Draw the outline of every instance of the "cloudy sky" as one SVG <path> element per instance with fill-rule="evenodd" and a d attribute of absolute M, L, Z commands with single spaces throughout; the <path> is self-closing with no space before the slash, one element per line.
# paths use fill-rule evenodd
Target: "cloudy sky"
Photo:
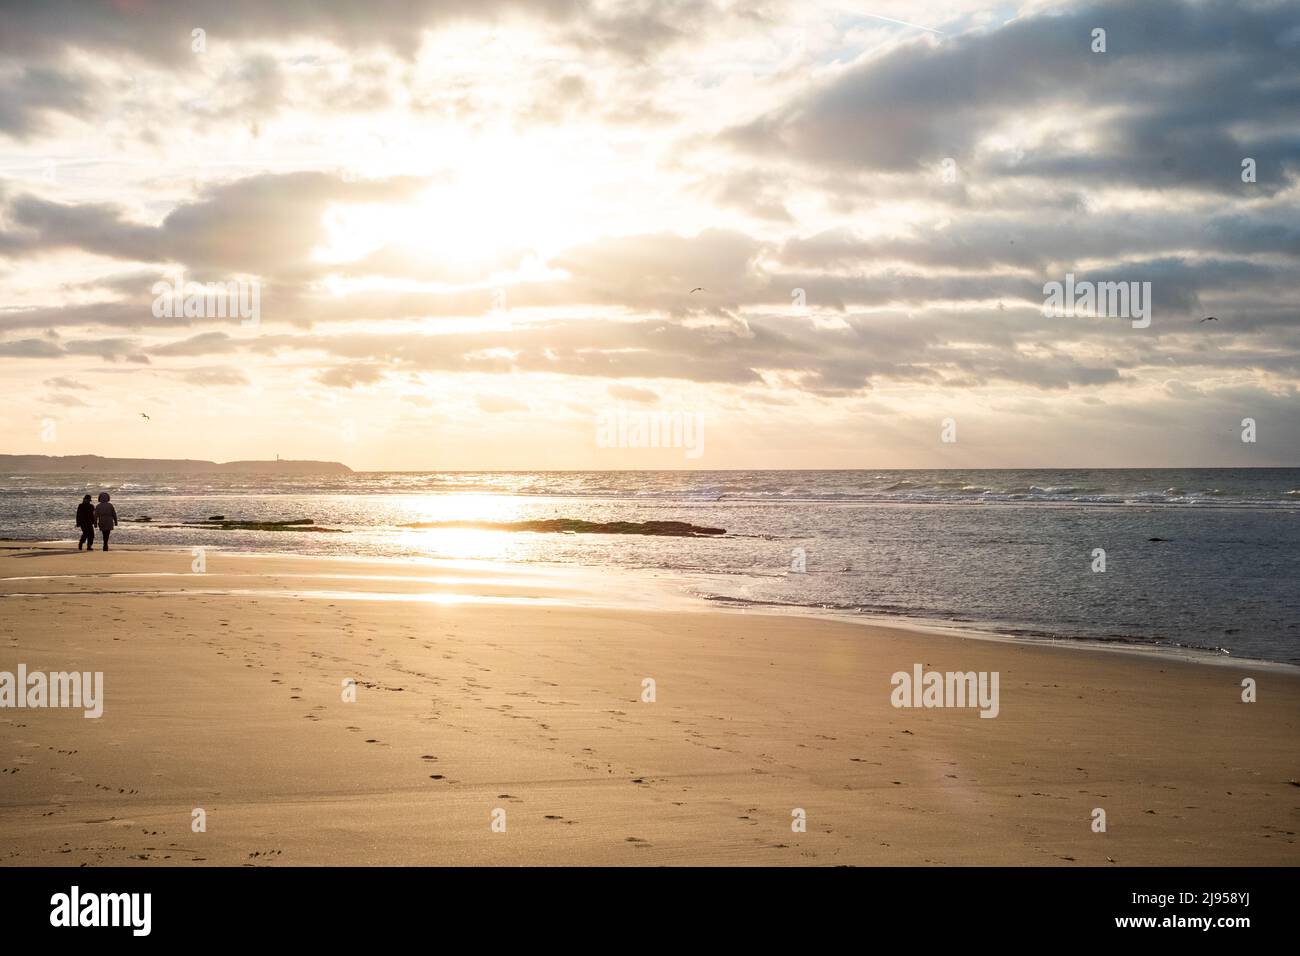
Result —
<path fill-rule="evenodd" d="M 6 394 L 0 452 L 164 457 L 337 459 L 364 469 L 1300 465 L 1300 8 L 1289 2 L 1022 3 L 618 2 L 571 0 L 105 2 L 0 3 L 0 360 Z M 616 410 L 702 417 L 706 453 L 600 447 L 598 416 Z M 1077 280 L 1151 283 L 1150 327 L 1111 314 L 1044 316 L 1044 285 Z M 157 315 L 157 282 L 236 283 L 259 296 L 257 322 L 217 315 Z M 1242 418 L 1256 420 L 1258 442 L 1242 443 Z M 940 441 L 949 417 L 958 441 Z"/>

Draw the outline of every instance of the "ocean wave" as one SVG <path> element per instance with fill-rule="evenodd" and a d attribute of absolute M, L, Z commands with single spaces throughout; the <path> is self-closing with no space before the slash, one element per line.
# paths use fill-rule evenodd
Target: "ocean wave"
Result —
<path fill-rule="evenodd" d="M 760 609 L 765 607 L 871 617 L 923 626 L 935 625 L 957 627 L 968 633 L 1003 636 L 1021 640 L 1115 645 L 1171 651 L 1187 651 L 1226 656 L 1231 654 L 1230 650 L 1218 644 L 1124 633 L 1071 633 L 993 621 L 981 621 L 965 616 L 898 605 L 843 603 L 830 601 L 804 602 L 769 599 L 756 599 L 718 594 L 702 593 L 698 596 L 711 603 L 724 606 Z"/>
<path fill-rule="evenodd" d="M 706 506 L 718 503 L 811 503 L 998 504 L 1075 504 L 1089 506 L 1147 505 L 1198 507 L 1296 507 L 1300 502 L 1300 469 L 1176 470 L 968 470 L 941 471 L 647 472 L 356 473 L 344 476 L 242 476 L 116 475 L 103 480 L 90 475 L 14 475 L 0 479 L 0 495 L 56 497 L 104 487 L 135 499 L 151 496 L 172 498 L 246 496 L 513 496 L 523 499 L 624 500 L 650 503 L 679 502 L 687 506 Z"/>

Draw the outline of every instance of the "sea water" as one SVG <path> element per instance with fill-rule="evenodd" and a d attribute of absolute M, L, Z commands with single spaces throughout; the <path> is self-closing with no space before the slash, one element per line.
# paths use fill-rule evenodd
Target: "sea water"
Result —
<path fill-rule="evenodd" d="M 1052 638 L 1197 650 L 1300 664 L 1300 469 L 1108 469 L 1104 470 L 954 470 L 421 473 L 359 473 L 328 477 L 248 475 L 0 475 L 0 537 L 75 542 L 73 515 L 83 494 L 109 490 L 121 520 L 113 544 L 375 556 L 417 556 L 645 570 L 687 592 L 719 603 L 944 623 L 1029 639 Z M 414 529 L 405 525 L 441 521 L 514 522 L 546 518 L 621 521 L 677 520 L 726 529 L 726 536 L 696 538 L 515 532 L 458 528 Z M 168 526 L 215 516 L 264 520 L 306 518 L 344 533 L 230 531 Z"/>

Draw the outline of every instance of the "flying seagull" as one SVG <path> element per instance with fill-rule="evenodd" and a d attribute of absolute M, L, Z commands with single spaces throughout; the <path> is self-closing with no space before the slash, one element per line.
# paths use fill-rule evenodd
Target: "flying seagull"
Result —
<path fill-rule="evenodd" d="M 140 416 L 143 418 L 148 421 L 151 421 L 150 416 L 142 412 L 141 411 Z"/>
<path fill-rule="evenodd" d="M 1201 323 L 1212 321 L 1218 321 L 1218 318 L 1214 316 L 1210 316 L 1200 320 Z"/>
<path fill-rule="evenodd" d="M 687 294 L 694 294 L 695 292 L 702 291 L 706 291 L 701 287 L 697 287 L 693 289 Z"/>

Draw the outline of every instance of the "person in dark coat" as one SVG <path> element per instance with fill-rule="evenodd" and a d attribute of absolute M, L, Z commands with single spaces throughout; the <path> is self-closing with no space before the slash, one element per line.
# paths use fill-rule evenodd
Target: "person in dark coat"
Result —
<path fill-rule="evenodd" d="M 110 533 L 117 524 L 117 517 L 115 508 L 110 502 L 110 495 L 105 492 L 101 492 L 98 497 L 98 503 L 95 507 L 94 512 L 101 534 L 103 551 L 107 551 Z"/>
<path fill-rule="evenodd" d="M 78 550 L 81 551 L 83 544 L 87 545 L 87 550 L 93 550 L 94 532 L 96 523 L 94 507 L 91 502 L 91 497 L 88 493 L 76 510 L 76 525 L 81 531 L 81 536 L 78 543 Z"/>

